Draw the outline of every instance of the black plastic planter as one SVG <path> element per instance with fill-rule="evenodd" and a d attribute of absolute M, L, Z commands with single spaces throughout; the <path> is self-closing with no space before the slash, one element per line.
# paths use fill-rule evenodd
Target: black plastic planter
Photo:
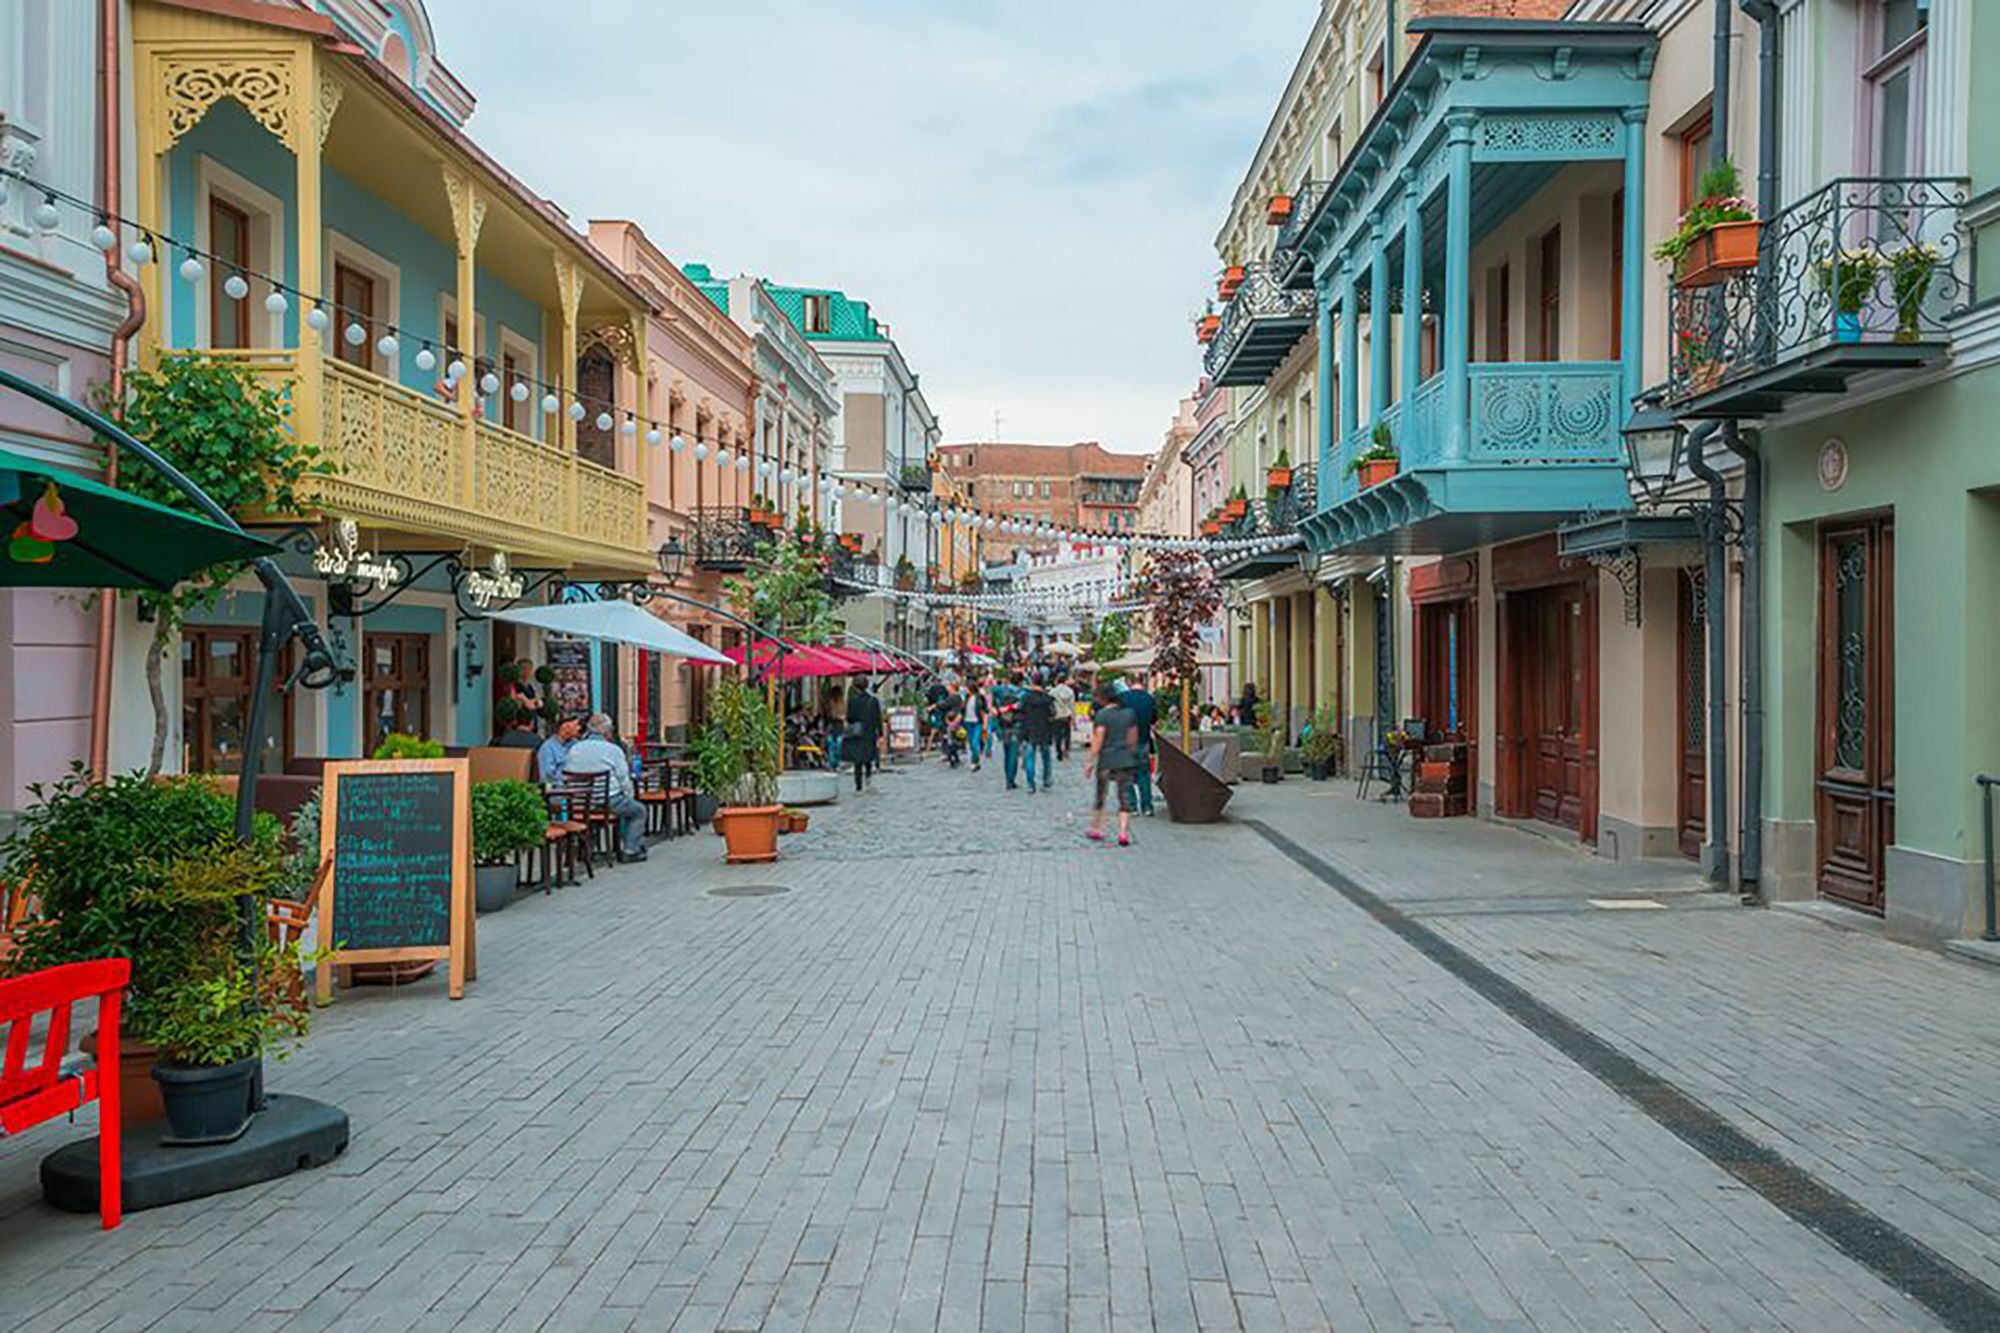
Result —
<path fill-rule="evenodd" d="M 185 1066 L 163 1063 L 154 1065 L 151 1076 L 159 1084 L 172 1135 L 166 1142 L 182 1146 L 231 1142 L 240 1137 L 251 1124 L 257 1084 L 262 1065 L 261 1055 L 217 1067 Z"/>

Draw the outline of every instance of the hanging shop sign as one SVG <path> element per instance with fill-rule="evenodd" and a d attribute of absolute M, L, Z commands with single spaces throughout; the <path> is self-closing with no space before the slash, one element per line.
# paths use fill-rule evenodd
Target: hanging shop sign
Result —
<path fill-rule="evenodd" d="M 510 569 L 508 559 L 504 552 L 494 552 L 487 570 L 469 569 L 464 573 L 463 584 L 464 594 L 474 607 L 482 611 L 489 609 L 497 602 L 510 603 L 517 601 L 525 595 L 526 585 L 524 578 Z"/>
<path fill-rule="evenodd" d="M 360 551 L 358 525 L 352 519 L 343 519 L 336 523 L 331 543 L 316 543 L 311 556 L 314 571 L 329 581 L 345 583 L 357 591 L 364 591 L 370 584 L 379 596 L 402 581 L 403 571 L 398 564 L 384 559 L 377 553 Z"/>

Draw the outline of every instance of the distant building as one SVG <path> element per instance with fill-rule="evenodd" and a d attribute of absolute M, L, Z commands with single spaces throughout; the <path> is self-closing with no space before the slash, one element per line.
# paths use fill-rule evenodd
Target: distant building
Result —
<path fill-rule="evenodd" d="M 965 487 L 969 502 L 984 514 L 1088 531 L 1125 533 L 1137 531 L 1139 499 L 1151 456 L 1112 453 L 1094 441 L 1063 445 L 969 442 L 941 445 L 939 457 Z M 987 540 L 989 556 L 1010 561 L 1021 545 L 1002 533 Z"/>
<path fill-rule="evenodd" d="M 1183 398 L 1165 436 L 1161 451 L 1153 457 L 1141 488 L 1138 506 L 1137 531 L 1151 535 L 1187 537 L 1194 535 L 1193 473 L 1185 458 L 1185 449 L 1200 432 L 1199 397 Z"/>

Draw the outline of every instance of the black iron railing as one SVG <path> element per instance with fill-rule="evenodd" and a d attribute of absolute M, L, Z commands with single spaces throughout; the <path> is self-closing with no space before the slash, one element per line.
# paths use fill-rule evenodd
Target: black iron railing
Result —
<path fill-rule="evenodd" d="M 1289 217 L 1280 225 L 1273 243 L 1270 261 L 1271 271 L 1282 284 L 1288 282 L 1299 259 L 1304 238 L 1311 219 L 1326 191 L 1326 182 L 1307 179 L 1301 183 L 1292 196 L 1292 210 Z"/>
<path fill-rule="evenodd" d="M 1314 315 L 1316 296 L 1312 290 L 1286 290 L 1264 263 L 1246 265 L 1245 279 L 1222 314 L 1219 331 L 1205 354 L 1205 368 L 1210 377 L 1219 377 L 1259 319 L 1309 319 Z"/>
<path fill-rule="evenodd" d="M 1758 239 L 1759 266 L 1730 271 L 1718 281 L 1697 286 L 1677 280 L 1669 296 L 1671 397 L 1682 401 L 1821 349 L 1874 344 L 1943 342 L 1948 320 L 1968 305 L 1971 297 L 1970 246 L 1965 243 L 1958 216 L 1967 196 L 1967 182 L 1950 178 L 1841 178 L 1787 208 L 1763 226 Z"/>
<path fill-rule="evenodd" d="M 933 479 L 931 470 L 923 464 L 912 463 L 903 465 L 898 474 L 898 482 L 902 489 L 906 491 L 928 494 L 932 489 Z"/>
<path fill-rule="evenodd" d="M 1315 467 L 1309 464 L 1292 468 L 1292 477 L 1289 486 L 1268 489 L 1263 497 L 1249 502 L 1248 510 L 1243 517 L 1225 525 L 1219 536 L 1234 539 L 1286 536 L 1296 532 L 1301 521 L 1316 511 L 1317 488 Z"/>
<path fill-rule="evenodd" d="M 700 568 L 735 570 L 743 569 L 757 556 L 759 548 L 774 539 L 771 530 L 750 521 L 750 510 L 740 507 L 710 507 L 695 510 L 693 515 L 695 564 Z"/>

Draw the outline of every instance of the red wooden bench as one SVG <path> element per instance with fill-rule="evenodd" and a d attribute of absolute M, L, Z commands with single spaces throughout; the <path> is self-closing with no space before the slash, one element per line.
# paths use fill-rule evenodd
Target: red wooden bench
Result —
<path fill-rule="evenodd" d="M 106 1230 L 118 1226 L 122 1217 L 121 1164 L 121 1111 L 119 1102 L 120 1012 L 122 997 L 130 975 L 130 960 L 118 958 L 62 965 L 0 982 L 0 1027 L 6 1031 L 4 1061 L 0 1063 L 0 1138 L 67 1114 L 92 1100 L 99 1103 L 99 1213 Z M 91 998 L 97 999 L 96 1065 L 77 1067 L 66 1064 L 72 1004 Z M 39 1060 L 30 1065 L 28 1058 L 34 1027 L 46 1016 Z"/>

